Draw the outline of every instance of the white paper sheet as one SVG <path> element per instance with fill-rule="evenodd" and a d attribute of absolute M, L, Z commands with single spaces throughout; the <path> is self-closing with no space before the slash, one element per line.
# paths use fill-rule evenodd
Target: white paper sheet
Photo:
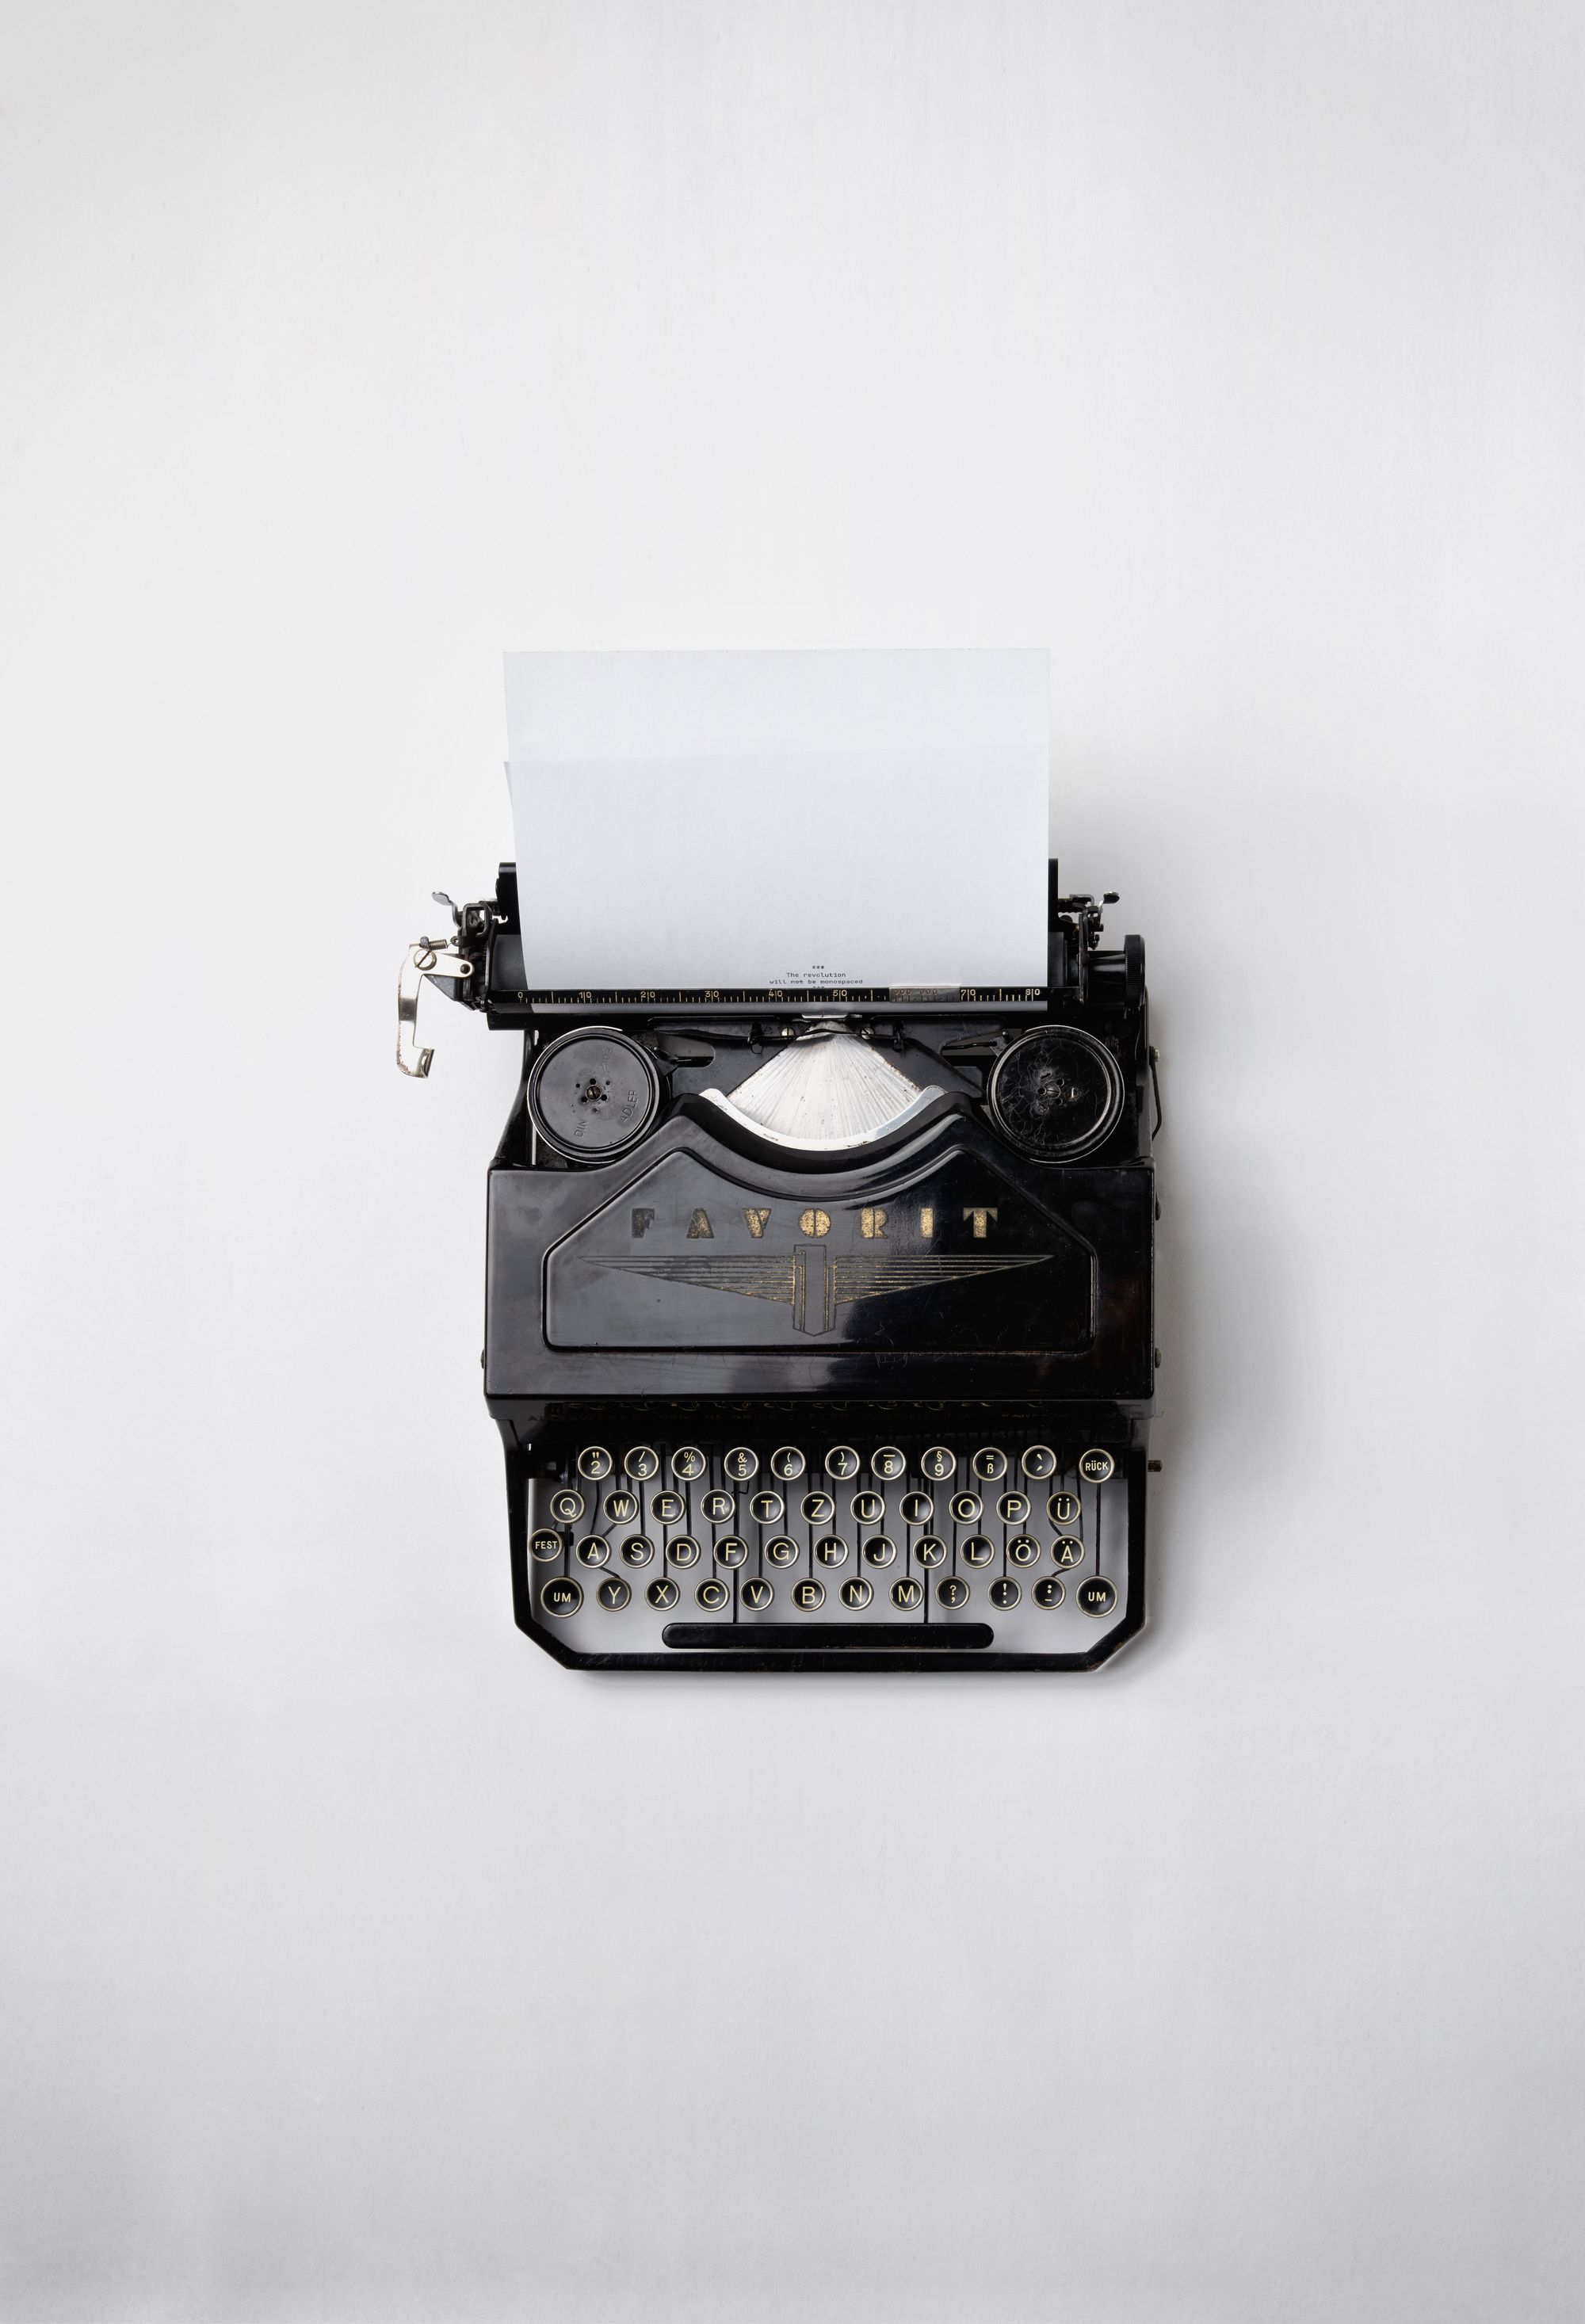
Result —
<path fill-rule="evenodd" d="M 1046 653 L 1025 650 L 507 655 L 509 755 L 527 989 L 589 991 L 1041 987 L 1046 978 L 1049 675 Z"/>

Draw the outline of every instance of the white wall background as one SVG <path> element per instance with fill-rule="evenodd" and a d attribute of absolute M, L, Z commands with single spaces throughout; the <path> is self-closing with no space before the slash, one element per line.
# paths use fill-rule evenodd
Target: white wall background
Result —
<path fill-rule="evenodd" d="M 1585 12 L 1544 0 L 1051 0 L 59 6 L 11 6 L 0 47 L 6 982 L 4 2244 L 8 2319 L 1064 2319 L 1079 2324 L 1562 2319 L 1580 2310 L 1580 1295 L 1576 935 L 1581 853 Z M 1118 923 L 1147 935 L 1166 1083 L 1163 1416 L 1153 1631 L 1093 1682 L 596 1682 L 560 1673 L 511 1627 L 500 1457 L 478 1394 L 484 1173 L 514 1072 L 510 1042 L 438 1004 L 432 1082 L 392 1070 L 394 969 L 437 885 L 479 893 L 507 846 L 499 653 L 517 646 L 1048 643 L 1055 663 L 1054 834 L 1072 881 L 1125 891 Z M 766 861 L 788 843 L 784 803 L 764 799 Z"/>

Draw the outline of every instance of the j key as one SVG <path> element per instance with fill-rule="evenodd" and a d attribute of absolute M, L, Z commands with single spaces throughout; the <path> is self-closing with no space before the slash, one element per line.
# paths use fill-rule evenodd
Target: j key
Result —
<path fill-rule="evenodd" d="M 676 1606 L 679 1593 L 677 1584 L 668 1576 L 659 1576 L 649 1584 L 646 1594 L 649 1603 L 658 1609 L 668 1609 Z"/>
<path fill-rule="evenodd" d="M 1000 1448 L 991 1446 L 981 1448 L 973 1454 L 972 1465 L 974 1475 L 982 1481 L 996 1481 L 1005 1475 L 1008 1464 L 1006 1452 Z"/>
<path fill-rule="evenodd" d="M 1108 1614 L 1114 1609 L 1117 1601 L 1117 1592 L 1112 1583 L 1103 1577 L 1092 1575 L 1078 1584 L 1075 1590 L 1075 1600 L 1088 1615 L 1099 1617 Z"/>
<path fill-rule="evenodd" d="M 935 1506 L 931 1496 L 921 1493 L 912 1493 L 902 1497 L 901 1514 L 906 1523 L 911 1526 L 927 1526 L 933 1522 Z"/>
<path fill-rule="evenodd" d="M 583 1602 L 583 1591 L 578 1582 L 571 1577 L 558 1576 L 547 1582 L 540 1591 L 540 1604 L 545 1613 L 563 1619 L 577 1612 Z"/>
<path fill-rule="evenodd" d="M 933 1482 L 942 1482 L 955 1475 L 957 1462 L 955 1453 L 947 1447 L 935 1446 L 926 1450 L 921 1458 L 920 1467 L 922 1474 Z"/>
<path fill-rule="evenodd" d="M 861 1463 L 857 1452 L 852 1446 L 839 1445 L 828 1451 L 824 1466 L 827 1476 L 838 1481 L 848 1481 L 859 1473 Z"/>
<path fill-rule="evenodd" d="M 1025 1478 L 1038 1481 L 1047 1479 L 1055 1473 L 1056 1466 L 1055 1454 L 1049 1446 L 1035 1445 L 1026 1449 L 1021 1456 L 1020 1465 Z"/>
<path fill-rule="evenodd" d="M 756 1523 L 765 1525 L 778 1523 L 783 1516 L 785 1504 L 781 1495 L 773 1491 L 761 1489 L 751 1497 L 749 1504 L 750 1513 Z"/>
<path fill-rule="evenodd" d="M 613 1524 L 631 1524 L 638 1515 L 638 1501 L 633 1494 L 624 1489 L 618 1489 L 607 1495 L 604 1505 L 605 1517 Z"/>
<path fill-rule="evenodd" d="M 718 1611 L 726 1606 L 730 1600 L 731 1591 L 728 1583 L 717 1577 L 712 1576 L 700 1582 L 696 1591 L 696 1600 L 700 1607 L 710 1611 Z"/>
<path fill-rule="evenodd" d="M 530 1549 L 535 1558 L 541 1561 L 557 1560 L 561 1556 L 564 1545 L 561 1534 L 548 1527 L 535 1530 L 530 1538 Z"/>
<path fill-rule="evenodd" d="M 585 1512 L 585 1504 L 584 1496 L 574 1489 L 563 1489 L 551 1495 L 550 1505 L 551 1515 L 558 1523 L 574 1524 L 581 1519 Z"/>
<path fill-rule="evenodd" d="M 1087 1482 L 1101 1483 L 1110 1479 L 1114 1471 L 1114 1462 L 1112 1455 L 1102 1448 L 1092 1448 L 1081 1454 L 1077 1465 L 1080 1476 Z"/>
<path fill-rule="evenodd" d="M 876 1450 L 871 1456 L 870 1467 L 871 1475 L 881 1481 L 895 1481 L 904 1475 L 906 1469 L 906 1460 L 900 1450 L 893 1446 L 884 1446 Z"/>
<path fill-rule="evenodd" d="M 659 1466 L 659 1455 L 651 1446 L 640 1445 L 631 1449 L 625 1456 L 623 1465 L 626 1475 L 633 1481 L 647 1481 L 657 1475 Z"/>
<path fill-rule="evenodd" d="M 929 1568 L 938 1567 L 946 1561 L 947 1546 L 945 1541 L 935 1536 L 925 1535 L 914 1545 L 914 1557 L 920 1565 Z"/>
<path fill-rule="evenodd" d="M 853 1576 L 843 1583 L 840 1594 L 843 1601 L 850 1609 L 862 1609 L 871 1603 L 873 1594 L 871 1584 L 862 1576 Z"/>
<path fill-rule="evenodd" d="M 806 1459 L 801 1450 L 791 1446 L 782 1446 L 773 1452 L 769 1463 L 771 1473 L 783 1482 L 794 1481 L 805 1473 Z"/>
<path fill-rule="evenodd" d="M 747 1561 L 748 1548 L 746 1542 L 740 1537 L 730 1536 L 719 1537 L 714 1545 L 714 1556 L 718 1563 L 730 1568 L 741 1567 Z"/>
<path fill-rule="evenodd" d="M 702 1506 L 705 1517 L 713 1524 L 729 1522 L 735 1514 L 735 1497 L 730 1492 L 715 1489 L 708 1492 L 704 1496 Z"/>
<path fill-rule="evenodd" d="M 1053 1524 L 1060 1527 L 1070 1527 L 1078 1522 L 1081 1513 L 1078 1497 L 1065 1489 L 1053 1494 L 1047 1502 L 1048 1515 Z"/>
<path fill-rule="evenodd" d="M 771 1603 L 774 1596 L 773 1585 L 762 1576 L 754 1576 L 745 1580 L 740 1586 L 740 1602 L 745 1608 L 753 1611 L 762 1610 Z"/>
<path fill-rule="evenodd" d="M 877 1536 L 864 1545 L 863 1555 L 866 1563 L 883 1569 L 894 1563 L 897 1554 L 894 1543 L 886 1536 Z"/>
<path fill-rule="evenodd" d="M 972 1536 L 960 1545 L 960 1553 L 964 1562 L 972 1567 L 981 1567 L 990 1563 L 994 1554 L 993 1545 L 988 1537 L 981 1536 Z"/>
<path fill-rule="evenodd" d="M 593 1482 L 602 1481 L 612 1474 L 613 1466 L 613 1457 L 606 1448 L 600 1446 L 591 1446 L 584 1449 L 578 1455 L 576 1464 L 579 1474 L 586 1480 Z"/>
<path fill-rule="evenodd" d="M 696 1481 L 704 1475 L 706 1464 L 703 1452 L 696 1446 L 683 1446 L 674 1452 L 669 1462 L 673 1478 L 683 1482 Z"/>
<path fill-rule="evenodd" d="M 1000 1609 L 1009 1609 L 1018 1605 L 1021 1597 L 1020 1584 L 1009 1574 L 996 1578 L 991 1584 L 989 1593 L 991 1604 Z"/>
<path fill-rule="evenodd" d="M 629 1584 L 620 1575 L 613 1574 L 604 1577 L 599 1583 L 596 1594 L 601 1605 L 611 1610 L 619 1610 L 627 1607 L 631 1600 L 631 1590 Z"/>
<path fill-rule="evenodd" d="M 903 1576 L 892 1584 L 891 1596 L 894 1604 L 904 1610 L 917 1609 L 923 1600 L 923 1586 L 917 1579 L 912 1576 Z"/>
<path fill-rule="evenodd" d="M 967 1602 L 971 1594 L 969 1583 L 960 1576 L 945 1576 L 937 1586 L 937 1595 L 939 1602 L 949 1609 L 955 1609 Z"/>
<path fill-rule="evenodd" d="M 738 1483 L 748 1481 L 757 1474 L 759 1466 L 758 1455 L 751 1447 L 738 1446 L 729 1450 L 724 1456 L 723 1466 L 727 1476 Z"/>
<path fill-rule="evenodd" d="M 1009 1563 L 1021 1567 L 1027 1567 L 1037 1562 L 1040 1554 L 1040 1545 L 1037 1540 L 1028 1535 L 1020 1535 L 1010 1539 L 1006 1546 Z"/>

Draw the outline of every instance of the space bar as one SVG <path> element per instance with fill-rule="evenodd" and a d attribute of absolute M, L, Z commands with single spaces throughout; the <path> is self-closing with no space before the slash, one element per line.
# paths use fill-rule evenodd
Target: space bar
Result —
<path fill-rule="evenodd" d="M 691 1650 L 715 1648 L 738 1651 L 922 1649 L 955 1651 L 989 1648 L 994 1637 L 991 1626 L 982 1623 L 930 1624 L 874 1623 L 668 1623 L 662 1633 L 667 1647 Z"/>

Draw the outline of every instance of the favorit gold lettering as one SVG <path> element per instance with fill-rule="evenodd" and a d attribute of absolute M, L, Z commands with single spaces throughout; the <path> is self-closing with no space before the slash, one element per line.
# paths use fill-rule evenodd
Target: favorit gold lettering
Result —
<path fill-rule="evenodd" d="M 825 1210 L 813 1207 L 805 1210 L 799 1217 L 799 1231 L 806 1237 L 816 1239 L 823 1238 L 829 1233 L 831 1223 L 830 1215 Z"/>
<path fill-rule="evenodd" d="M 751 1236 L 755 1239 L 761 1239 L 770 1214 L 769 1208 L 755 1209 L 743 1208 L 742 1214 L 748 1227 Z"/>
<path fill-rule="evenodd" d="M 972 1235 L 974 1240 L 987 1240 L 987 1222 L 999 1217 L 996 1207 L 965 1207 L 963 1213 L 963 1219 L 972 1221 Z"/>
<path fill-rule="evenodd" d="M 886 1209 L 880 1207 L 862 1207 L 861 1213 L 861 1233 L 863 1240 L 884 1239 L 887 1216 Z"/>
<path fill-rule="evenodd" d="M 713 1231 L 705 1210 L 700 1208 L 694 1211 L 687 1231 L 687 1239 L 714 1239 Z"/>
<path fill-rule="evenodd" d="M 935 1213 L 933 1205 L 924 1205 L 919 1212 L 919 1231 L 922 1239 L 930 1240 L 935 1233 Z"/>

